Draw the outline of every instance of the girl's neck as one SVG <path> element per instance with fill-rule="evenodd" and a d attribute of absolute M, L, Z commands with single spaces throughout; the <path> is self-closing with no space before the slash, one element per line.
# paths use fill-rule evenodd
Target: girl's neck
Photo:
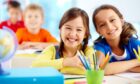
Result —
<path fill-rule="evenodd" d="M 76 55 L 78 48 L 79 47 L 73 48 L 69 48 L 71 47 L 64 46 L 63 55 L 67 57 L 71 57 Z"/>
<path fill-rule="evenodd" d="M 117 49 L 121 47 L 119 47 L 120 39 L 119 37 L 118 39 L 108 40 L 107 41 L 108 44 L 110 45 L 111 49 L 116 49 L 117 47 Z"/>
<path fill-rule="evenodd" d="M 120 38 L 113 40 L 107 40 L 107 43 L 110 45 L 112 52 L 118 55 L 122 55 L 124 52 L 125 51 L 121 48 L 120 47 L 119 42 L 120 44 Z"/>

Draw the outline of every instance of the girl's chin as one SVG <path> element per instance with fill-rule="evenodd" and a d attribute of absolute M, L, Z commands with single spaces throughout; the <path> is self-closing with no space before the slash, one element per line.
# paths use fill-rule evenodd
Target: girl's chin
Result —
<path fill-rule="evenodd" d="M 68 47 L 74 48 L 78 46 L 79 45 L 71 44 L 67 44 L 67 48 Z"/>

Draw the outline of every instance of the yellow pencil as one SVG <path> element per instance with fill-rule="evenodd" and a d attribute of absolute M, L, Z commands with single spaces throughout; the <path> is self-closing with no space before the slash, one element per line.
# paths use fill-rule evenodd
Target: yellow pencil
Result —
<path fill-rule="evenodd" d="M 138 46 L 138 51 L 137 53 L 136 49 L 133 49 L 134 52 L 138 60 L 140 61 L 140 56 L 139 51 L 140 53 L 140 48 Z"/>
<path fill-rule="evenodd" d="M 138 54 L 140 57 L 140 46 L 138 46 Z"/>

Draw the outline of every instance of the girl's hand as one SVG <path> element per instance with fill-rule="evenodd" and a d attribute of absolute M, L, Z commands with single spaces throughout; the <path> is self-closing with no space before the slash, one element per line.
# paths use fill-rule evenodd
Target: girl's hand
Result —
<path fill-rule="evenodd" d="M 85 69 L 77 55 L 76 56 L 70 57 L 68 57 L 64 58 L 63 62 L 63 66 L 68 66 L 81 68 L 81 69 L 85 70 Z"/>

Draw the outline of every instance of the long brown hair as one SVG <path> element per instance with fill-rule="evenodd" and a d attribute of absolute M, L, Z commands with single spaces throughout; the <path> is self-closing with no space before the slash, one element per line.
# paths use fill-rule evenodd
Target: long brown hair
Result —
<path fill-rule="evenodd" d="M 137 33 L 134 27 L 131 23 L 125 22 L 124 23 L 122 27 L 122 32 L 120 37 L 121 39 L 119 43 L 119 47 L 122 48 L 122 45 L 127 44 L 129 39 L 132 35 Z M 106 5 L 108 4 L 104 5 L 103 5 L 99 7 L 93 12 L 92 19 L 94 25 L 97 31 L 97 28 L 95 16 L 100 12 L 98 11 L 110 9 L 114 11 L 119 17 L 119 18 L 123 19 L 123 16 L 117 8 L 111 5 Z M 100 41 L 104 38 L 101 36 L 100 36 L 95 40 L 95 43 Z"/>
<path fill-rule="evenodd" d="M 60 19 L 59 28 L 60 30 L 61 28 L 65 23 L 74 19 L 80 16 L 81 16 L 81 17 L 83 21 L 84 26 L 86 29 L 86 38 L 84 38 L 82 45 L 81 51 L 82 50 L 83 52 L 86 48 L 88 44 L 88 41 L 90 37 L 89 22 L 89 18 L 86 12 L 83 10 L 79 8 L 72 8 L 70 9 L 64 13 L 64 14 L 61 20 Z M 59 53 L 60 51 L 60 56 L 63 56 L 63 53 L 62 52 L 64 48 L 64 44 L 62 40 L 62 38 L 60 42 Z"/>

